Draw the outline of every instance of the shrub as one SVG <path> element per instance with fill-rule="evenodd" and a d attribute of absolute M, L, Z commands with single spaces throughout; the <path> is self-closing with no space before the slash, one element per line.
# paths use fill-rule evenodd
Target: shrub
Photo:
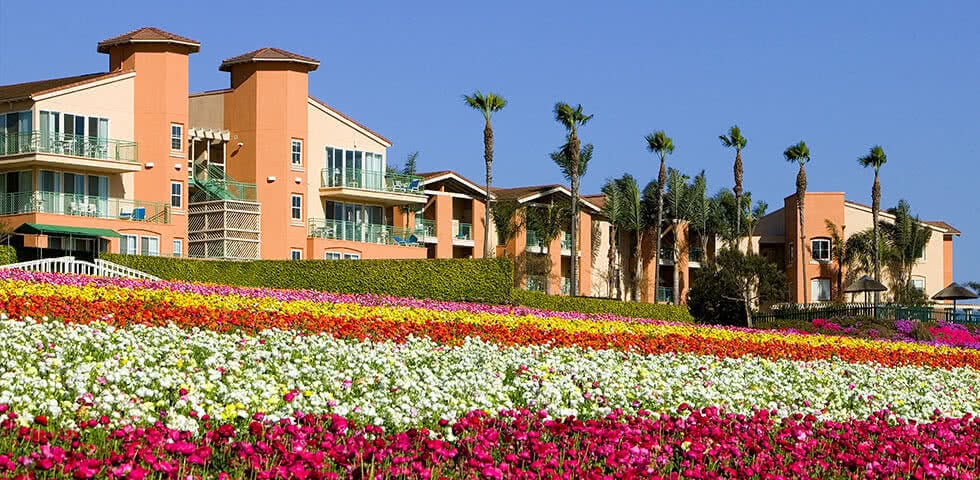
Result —
<path fill-rule="evenodd" d="M 915 322 L 912 327 L 909 336 L 915 340 L 922 341 L 930 341 L 934 340 L 934 336 L 930 330 L 930 326 L 923 322 Z"/>
<path fill-rule="evenodd" d="M 703 266 L 688 294 L 688 304 L 692 315 L 699 323 L 744 326 L 748 325 L 746 302 L 751 306 L 752 302 L 757 300 L 759 304 L 769 304 L 784 300 L 787 296 L 787 288 L 785 276 L 779 272 L 776 266 L 765 258 L 754 254 L 748 255 L 738 250 L 724 249 L 713 259 Z"/>
<path fill-rule="evenodd" d="M 0 265 L 8 264 L 13 263 L 17 263 L 18 260 L 16 252 L 14 247 L 9 246 L 5 245 L 0 245 Z"/>
<path fill-rule="evenodd" d="M 582 297 L 554 296 L 538 292 L 514 289 L 511 294 L 514 303 L 524 306 L 546 310 L 559 311 L 571 311 L 596 314 L 609 314 L 627 317 L 644 318 L 678 322 L 692 322 L 693 320 L 686 306 L 680 306 L 621 301 L 609 299 Z"/>
<path fill-rule="evenodd" d="M 494 303 L 510 303 L 513 269 L 511 262 L 505 259 L 360 260 L 346 261 L 306 260 L 302 261 L 264 260 L 242 262 L 213 260 L 181 259 L 111 254 L 104 254 L 101 258 L 169 280 L 218 283 L 243 286 L 296 289 L 309 289 L 345 293 L 373 293 L 407 297 L 454 301 L 468 301 Z"/>

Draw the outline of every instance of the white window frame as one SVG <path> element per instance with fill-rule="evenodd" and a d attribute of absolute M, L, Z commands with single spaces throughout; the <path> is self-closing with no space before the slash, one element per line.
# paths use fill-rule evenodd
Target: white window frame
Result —
<path fill-rule="evenodd" d="M 303 139 L 294 139 L 291 139 L 290 153 L 291 166 L 297 168 L 301 168 L 303 165 Z M 298 151 L 296 150 L 298 145 Z"/>
<path fill-rule="evenodd" d="M 183 182 L 175 181 L 171 181 L 170 200 L 170 207 L 177 209 L 183 209 Z M 174 189 L 174 185 L 178 187 L 178 191 L 175 197 Z M 175 206 L 174 201 L 176 197 L 177 203 Z"/>
<path fill-rule="evenodd" d="M 303 196 L 300 194 L 291 194 L 290 214 L 290 218 L 293 223 L 301 223 L 303 220 L 303 214 L 302 210 L 303 206 Z M 300 204 L 296 205 L 296 199 L 299 199 L 299 203 Z"/>
<path fill-rule="evenodd" d="M 301 249 L 290 249 L 290 259 L 295 261 L 296 260 L 302 260 L 303 256 L 303 253 Z"/>
<path fill-rule="evenodd" d="M 324 260 L 341 260 L 343 257 L 341 253 L 339 252 L 325 251 L 324 254 Z"/>
<path fill-rule="evenodd" d="M 174 239 L 172 243 L 172 257 L 183 257 L 183 239 Z"/>
<path fill-rule="evenodd" d="M 810 286 L 814 301 L 821 302 L 830 301 L 833 295 L 831 281 L 829 278 L 812 278 Z M 818 292 L 825 289 L 817 287 L 821 284 L 826 284 L 826 297 L 822 298 L 818 296 Z"/>
<path fill-rule="evenodd" d="M 822 263 L 828 263 L 832 261 L 832 243 L 830 239 L 824 238 L 815 238 L 811 240 L 811 260 Z M 815 245 L 819 242 L 827 244 L 826 253 L 826 258 L 819 258 L 816 256 L 817 252 Z"/>
<path fill-rule="evenodd" d="M 346 253 L 344 254 L 343 255 L 343 259 L 346 260 L 360 260 L 362 256 L 358 253 Z"/>
<path fill-rule="evenodd" d="M 183 152 L 183 125 L 178 123 L 170 123 L 170 148 L 171 152 Z M 177 148 L 174 147 L 176 141 Z"/>
<path fill-rule="evenodd" d="M 160 256 L 160 237 L 152 235 L 145 235 L 140 237 L 140 255 L 145 256 Z M 149 241 L 155 241 L 156 247 L 155 252 L 149 247 L 153 242 L 147 242 L 147 248 L 144 248 L 144 240 Z"/>
<path fill-rule="evenodd" d="M 912 289 L 913 288 L 918 289 L 923 292 L 925 292 L 926 284 L 926 279 L 923 277 L 912 277 L 911 282 Z M 916 283 L 920 283 L 921 284 L 921 288 L 917 286 L 916 287 Z"/>
<path fill-rule="evenodd" d="M 129 255 L 137 255 L 140 244 L 139 246 L 139 239 L 137 235 L 127 234 L 121 234 L 120 241 L 120 254 Z"/>

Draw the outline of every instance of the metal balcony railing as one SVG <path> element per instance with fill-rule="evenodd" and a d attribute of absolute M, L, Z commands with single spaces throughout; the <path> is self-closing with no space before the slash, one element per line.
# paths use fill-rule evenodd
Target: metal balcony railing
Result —
<path fill-rule="evenodd" d="M 422 230 L 378 224 L 360 223 L 340 220 L 324 219 L 309 219 L 308 224 L 308 236 L 312 238 L 319 238 L 343 240 L 368 243 L 408 246 L 421 246 Z"/>
<path fill-rule="evenodd" d="M 37 131 L 18 133 L 0 133 L 0 156 L 30 153 L 46 153 L 94 159 L 133 163 L 138 163 L 138 147 L 137 142 L 105 138 L 59 133 L 44 133 Z"/>
<path fill-rule="evenodd" d="M 459 240 L 473 240 L 472 235 L 472 224 L 466 223 L 459 223 L 457 231 L 455 232 L 454 239 Z"/>
<path fill-rule="evenodd" d="M 32 213 L 40 213 L 79 216 L 106 219 L 113 219 L 170 224 L 170 205 L 163 203 L 52 192 L 35 191 L 4 194 L 0 194 L 0 215 L 8 215 Z"/>
<path fill-rule="evenodd" d="M 673 287 L 658 287 L 656 293 L 656 302 L 673 302 Z"/>
<path fill-rule="evenodd" d="M 424 219 L 416 219 L 416 230 L 420 231 L 424 237 L 436 237 L 436 224 L 434 220 Z"/>
<path fill-rule="evenodd" d="M 423 194 L 422 177 L 390 172 L 383 172 L 359 169 L 331 169 L 327 168 L 321 170 L 321 187 L 342 187 L 362 189 L 383 192 Z"/>

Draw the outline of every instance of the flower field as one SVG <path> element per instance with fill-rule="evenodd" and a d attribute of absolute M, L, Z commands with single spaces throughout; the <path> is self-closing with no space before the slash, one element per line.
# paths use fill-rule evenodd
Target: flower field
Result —
<path fill-rule="evenodd" d="M 980 350 L 920 343 L 713 327 L 511 307 L 355 295 L 92 278 L 0 270 L 0 478 L 679 478 L 976 478 L 980 462 Z"/>

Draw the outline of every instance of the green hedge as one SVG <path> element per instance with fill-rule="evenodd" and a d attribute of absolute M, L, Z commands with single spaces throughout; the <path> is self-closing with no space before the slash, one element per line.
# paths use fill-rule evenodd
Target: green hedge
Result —
<path fill-rule="evenodd" d="M 101 258 L 169 280 L 218 283 L 245 286 L 293 289 L 305 289 L 349 293 L 381 293 L 397 296 L 455 301 L 468 301 L 492 303 L 509 303 L 513 271 L 512 263 L 506 259 L 369 260 L 347 261 L 306 260 L 302 261 L 261 260 L 244 262 L 186 259 L 110 254 L 103 254 Z"/>
<path fill-rule="evenodd" d="M 0 245 L 0 265 L 15 263 L 18 261 L 16 252 L 14 247 L 9 246 L 5 245 Z"/>
<path fill-rule="evenodd" d="M 628 317 L 653 319 L 679 322 L 692 323 L 693 319 L 686 306 L 680 306 L 634 302 L 627 302 L 609 299 L 582 297 L 552 296 L 543 293 L 518 289 L 513 289 L 511 295 L 513 302 L 523 306 L 555 311 L 572 311 L 586 313 L 610 314 Z"/>

